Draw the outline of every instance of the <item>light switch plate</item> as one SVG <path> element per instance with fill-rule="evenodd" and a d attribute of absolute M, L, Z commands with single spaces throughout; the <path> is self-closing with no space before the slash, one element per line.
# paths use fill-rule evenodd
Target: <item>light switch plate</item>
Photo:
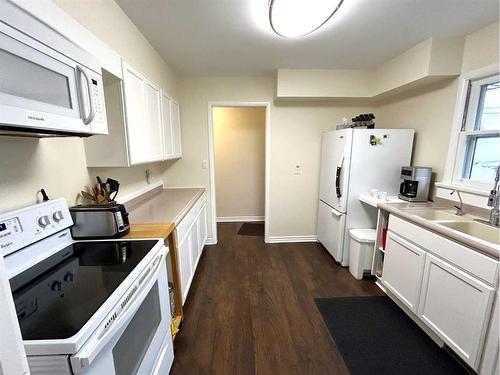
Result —
<path fill-rule="evenodd" d="M 201 165 L 202 169 L 208 169 L 208 160 L 202 160 L 202 161 Z"/>
<path fill-rule="evenodd" d="M 302 166 L 300 164 L 296 164 L 294 167 L 294 174 L 297 175 L 301 175 L 302 171 Z"/>

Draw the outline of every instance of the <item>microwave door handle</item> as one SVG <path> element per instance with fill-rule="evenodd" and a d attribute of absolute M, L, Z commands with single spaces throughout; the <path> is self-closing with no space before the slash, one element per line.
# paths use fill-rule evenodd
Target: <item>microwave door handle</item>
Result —
<path fill-rule="evenodd" d="M 95 116 L 92 94 L 91 82 L 87 74 L 84 69 L 82 69 L 78 64 L 76 68 L 80 78 L 82 75 L 85 79 L 87 88 L 86 93 L 84 93 L 84 88 L 80 83 L 80 92 L 79 99 L 80 105 L 82 109 L 81 111 L 82 115 L 82 120 L 86 126 L 87 125 L 90 124 L 93 120 Z M 86 116 L 83 109 L 84 107 L 84 101 L 82 96 L 87 95 L 89 102 L 89 112 Z M 79 83 L 82 81 L 79 79 L 78 81 Z"/>
<path fill-rule="evenodd" d="M 124 309 L 101 333 L 94 337 L 91 337 L 83 347 L 75 356 L 71 357 L 71 363 L 78 368 L 84 368 L 90 366 L 102 349 L 102 348 L 106 346 L 110 340 L 123 326 L 127 325 L 136 313 L 156 281 L 160 272 L 160 266 L 164 257 L 163 253 L 154 260 L 153 270 L 149 270 L 150 275 L 144 283 L 143 285 L 129 301 Z M 139 276 L 140 278 L 144 276 Z"/>

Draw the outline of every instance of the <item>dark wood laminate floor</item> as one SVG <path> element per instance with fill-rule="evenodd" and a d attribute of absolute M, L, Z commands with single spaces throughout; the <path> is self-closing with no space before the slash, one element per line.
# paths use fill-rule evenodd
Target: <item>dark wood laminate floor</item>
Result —
<path fill-rule="evenodd" d="M 185 321 L 175 343 L 175 358 L 171 374 L 176 375 L 201 374 L 233 375 L 240 374 L 321 374 L 349 374 L 345 364 L 332 339 L 314 302 L 314 298 L 343 296 L 378 295 L 383 294 L 372 281 L 357 281 L 350 275 L 349 270 L 336 264 L 321 245 L 313 243 L 264 244 L 262 237 L 236 235 L 241 224 L 235 223 L 219 224 L 219 244 L 205 247 L 185 307 Z"/>

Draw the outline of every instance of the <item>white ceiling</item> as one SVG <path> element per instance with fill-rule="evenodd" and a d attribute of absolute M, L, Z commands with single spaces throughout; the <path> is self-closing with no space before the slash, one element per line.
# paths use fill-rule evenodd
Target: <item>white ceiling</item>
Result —
<path fill-rule="evenodd" d="M 115 0 L 178 75 L 257 75 L 269 74 L 278 68 L 326 68 L 355 69 L 372 68 L 404 51 L 431 36 L 450 36 L 467 34 L 497 20 L 499 16 L 499 0 L 345 0 L 340 9 L 324 27 L 311 35 L 298 39 L 284 39 L 273 34 L 268 24 L 267 11 L 268 0 Z"/>

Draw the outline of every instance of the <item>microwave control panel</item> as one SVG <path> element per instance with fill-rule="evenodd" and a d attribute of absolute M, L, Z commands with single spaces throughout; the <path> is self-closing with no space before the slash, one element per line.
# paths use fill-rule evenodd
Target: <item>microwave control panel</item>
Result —
<path fill-rule="evenodd" d="M 105 112 L 104 114 L 105 108 L 104 102 L 103 87 L 103 83 L 101 79 L 93 75 L 90 80 L 90 84 L 91 90 L 90 94 L 92 97 L 93 106 L 95 114 L 94 120 L 101 122 L 105 122 Z"/>
<path fill-rule="evenodd" d="M 1 253 L 5 256 L 16 251 L 41 239 L 49 236 L 71 226 L 73 223 L 68 207 L 63 197 L 59 199 L 51 200 L 5 214 L 0 216 L 0 247 Z"/>

